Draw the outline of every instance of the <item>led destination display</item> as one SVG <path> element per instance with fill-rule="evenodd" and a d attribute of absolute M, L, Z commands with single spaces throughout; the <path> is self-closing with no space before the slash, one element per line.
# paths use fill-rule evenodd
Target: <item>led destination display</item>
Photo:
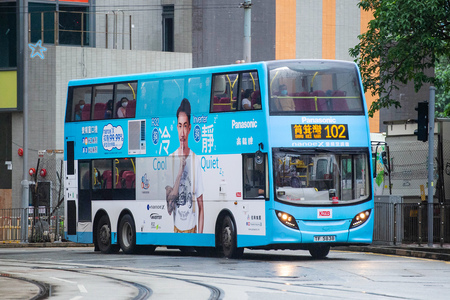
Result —
<path fill-rule="evenodd" d="M 346 124 L 291 124 L 292 134 L 292 140 L 308 140 L 323 139 L 327 140 L 331 139 L 336 140 L 349 140 L 348 125 Z"/>

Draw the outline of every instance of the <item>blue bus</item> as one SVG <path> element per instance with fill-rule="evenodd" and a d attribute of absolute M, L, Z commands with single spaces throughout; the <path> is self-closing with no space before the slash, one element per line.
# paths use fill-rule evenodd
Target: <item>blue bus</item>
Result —
<path fill-rule="evenodd" d="M 94 243 L 96 251 L 133 253 L 141 249 L 151 252 L 158 246 L 194 249 L 200 253 L 216 252 L 226 257 L 240 257 L 245 249 L 307 249 L 315 259 L 327 256 L 331 246 L 371 244 L 373 234 L 373 199 L 371 149 L 367 110 L 358 68 L 354 63 L 329 60 L 280 60 L 273 61 L 142 74 L 75 80 L 69 82 L 65 122 L 65 232 L 67 240 L 83 243 Z"/>

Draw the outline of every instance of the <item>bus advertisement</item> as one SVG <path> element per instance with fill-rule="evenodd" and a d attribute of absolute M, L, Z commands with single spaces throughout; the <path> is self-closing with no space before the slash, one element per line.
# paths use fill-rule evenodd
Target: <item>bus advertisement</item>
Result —
<path fill-rule="evenodd" d="M 373 195 L 371 179 L 371 154 L 367 111 L 358 70 L 354 63 L 322 60 L 287 60 L 102 78 L 74 80 L 69 83 L 65 128 L 65 179 L 66 239 L 82 243 L 94 243 L 96 249 L 105 253 L 118 252 L 133 253 L 141 248 L 151 253 L 156 247 L 194 248 L 201 253 L 218 252 L 225 257 L 240 257 L 245 249 L 308 249 L 313 257 L 326 257 L 331 246 L 372 243 L 373 228 Z"/>

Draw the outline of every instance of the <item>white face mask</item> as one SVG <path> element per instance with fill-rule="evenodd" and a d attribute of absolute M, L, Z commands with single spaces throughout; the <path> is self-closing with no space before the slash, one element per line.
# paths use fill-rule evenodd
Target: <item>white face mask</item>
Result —
<path fill-rule="evenodd" d="M 79 106 L 81 110 L 82 109 L 84 108 L 84 105 L 81 105 Z"/>
<path fill-rule="evenodd" d="M 123 102 L 122 105 L 122 107 L 126 108 L 128 103 L 129 102 Z"/>

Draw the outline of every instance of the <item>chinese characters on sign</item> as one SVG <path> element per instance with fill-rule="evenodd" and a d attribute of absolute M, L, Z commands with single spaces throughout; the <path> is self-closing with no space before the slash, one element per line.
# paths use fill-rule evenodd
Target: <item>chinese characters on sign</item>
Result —
<path fill-rule="evenodd" d="M 292 138 L 295 140 L 307 140 L 322 139 L 347 140 L 349 139 L 348 126 L 347 124 L 293 124 L 291 125 L 292 131 Z"/>

